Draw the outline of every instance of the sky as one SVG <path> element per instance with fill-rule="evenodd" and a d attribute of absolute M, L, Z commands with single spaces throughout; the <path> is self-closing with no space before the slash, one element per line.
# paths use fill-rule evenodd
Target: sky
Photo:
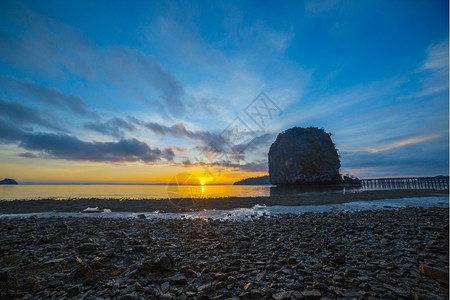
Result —
<path fill-rule="evenodd" d="M 13 178 L 20 182 L 137 183 L 168 183 L 181 174 L 192 174 L 205 183 L 231 183 L 243 178 L 264 175 L 268 173 L 267 154 L 278 133 L 295 126 L 323 128 L 332 134 L 341 158 L 341 172 L 362 178 L 449 175 L 449 13 L 448 1 L 337 1 L 329 0 L 307 1 L 107 1 L 6 1 L 0 1 L 0 178 Z"/>

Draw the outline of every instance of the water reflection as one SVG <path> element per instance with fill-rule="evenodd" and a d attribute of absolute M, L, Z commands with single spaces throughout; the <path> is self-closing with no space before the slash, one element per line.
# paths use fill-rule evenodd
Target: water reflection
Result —
<path fill-rule="evenodd" d="M 270 196 L 279 196 L 296 195 L 314 193 L 326 193 L 333 192 L 346 194 L 344 193 L 348 192 L 357 192 L 362 190 L 362 186 L 342 186 L 336 185 L 332 186 L 316 185 L 315 186 L 311 185 L 305 185 L 301 186 L 288 186 L 282 187 L 270 186 Z"/>

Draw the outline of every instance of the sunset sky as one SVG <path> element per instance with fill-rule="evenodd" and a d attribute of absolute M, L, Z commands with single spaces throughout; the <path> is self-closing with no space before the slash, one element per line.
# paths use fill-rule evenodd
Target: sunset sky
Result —
<path fill-rule="evenodd" d="M 20 182 L 166 183 L 179 173 L 193 173 L 206 183 L 230 183 L 243 178 L 267 174 L 267 152 L 278 133 L 294 126 L 316 126 L 332 133 L 341 157 L 342 171 L 362 178 L 396 176 L 449 175 L 449 134 L 448 1 L 244 1 L 135 1 L 97 1 L 0 1 L 0 178 L 13 178 Z"/>

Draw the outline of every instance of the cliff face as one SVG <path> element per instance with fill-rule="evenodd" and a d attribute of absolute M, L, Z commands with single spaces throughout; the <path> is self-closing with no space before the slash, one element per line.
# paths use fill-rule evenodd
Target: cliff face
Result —
<path fill-rule="evenodd" d="M 344 183 L 339 173 L 340 161 L 334 144 L 331 139 L 330 135 L 322 129 L 311 127 L 306 128 L 294 127 L 279 134 L 275 142 L 271 145 L 268 157 L 270 182 L 275 185 L 325 184 L 335 184 Z"/>

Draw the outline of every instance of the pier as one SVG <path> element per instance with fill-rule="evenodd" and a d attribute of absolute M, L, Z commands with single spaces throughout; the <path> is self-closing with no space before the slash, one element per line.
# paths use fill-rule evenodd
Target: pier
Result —
<path fill-rule="evenodd" d="M 443 176 L 441 177 L 418 177 L 396 178 L 365 179 L 362 179 L 362 185 L 364 189 L 374 190 L 381 189 L 420 189 L 443 190 L 449 190 L 449 176 Z"/>

